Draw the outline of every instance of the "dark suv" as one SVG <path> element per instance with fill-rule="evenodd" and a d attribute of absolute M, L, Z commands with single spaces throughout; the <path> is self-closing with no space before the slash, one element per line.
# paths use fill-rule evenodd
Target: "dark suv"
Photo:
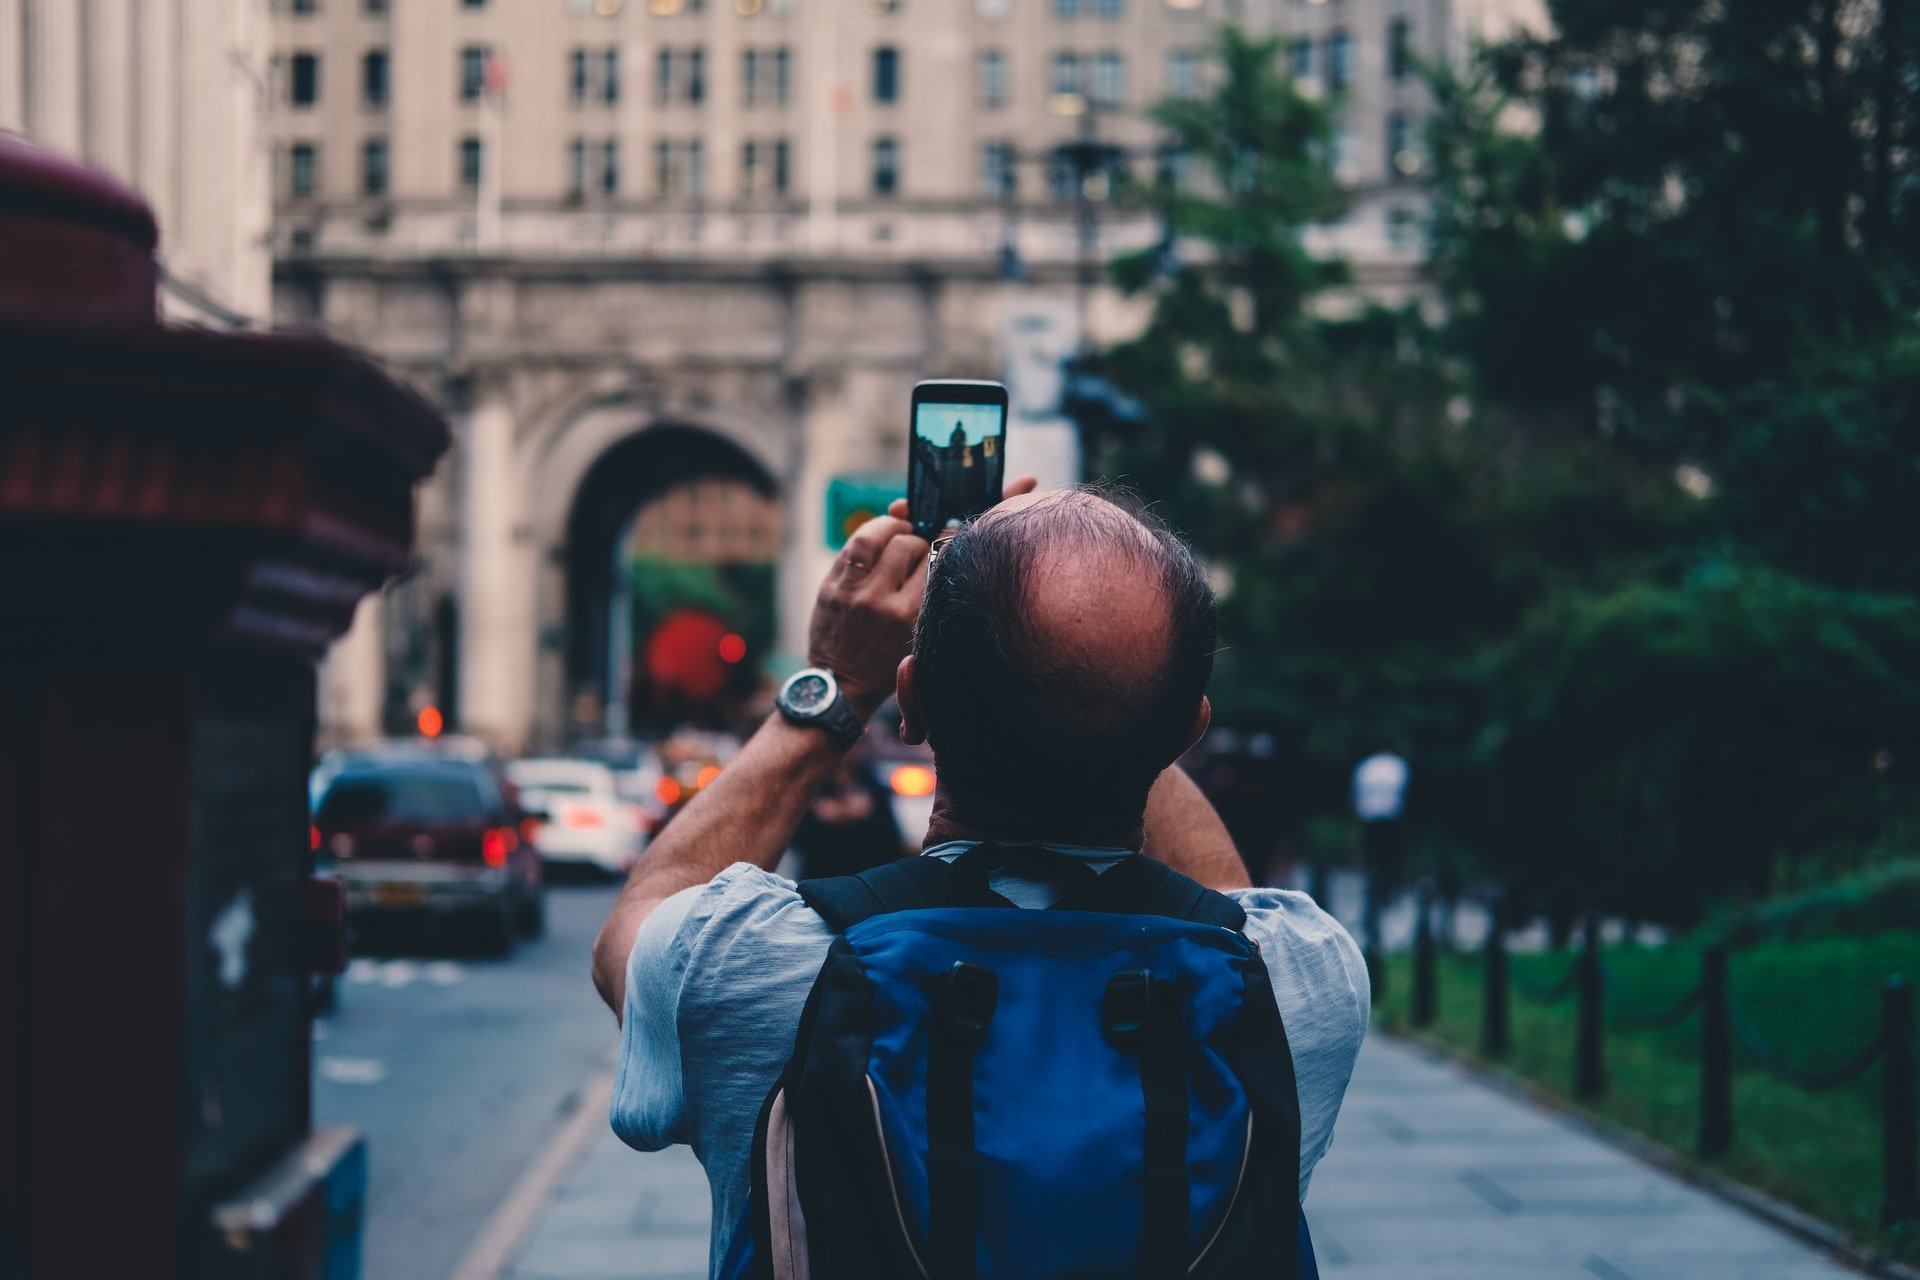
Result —
<path fill-rule="evenodd" d="M 314 809 L 312 840 L 320 867 L 345 881 L 349 916 L 356 923 L 397 918 L 433 923 L 456 921 L 478 927 L 487 949 L 501 955 L 511 951 L 516 934 L 537 935 L 545 924 L 540 857 L 529 839 L 534 827 L 508 785 L 486 764 L 444 757 L 371 755 L 344 759 L 327 781 Z"/>

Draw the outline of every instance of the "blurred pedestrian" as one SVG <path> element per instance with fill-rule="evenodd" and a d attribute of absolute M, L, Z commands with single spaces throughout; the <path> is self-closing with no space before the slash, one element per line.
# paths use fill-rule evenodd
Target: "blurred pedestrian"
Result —
<path fill-rule="evenodd" d="M 1352 780 L 1352 807 L 1360 825 L 1365 894 L 1363 931 L 1368 949 L 1377 952 L 1381 946 L 1379 914 L 1396 892 L 1403 873 L 1402 818 L 1410 771 L 1405 759 L 1390 750 L 1369 755 L 1355 769 Z"/>
<path fill-rule="evenodd" d="M 792 846 L 797 857 L 799 879 L 813 879 L 854 874 L 896 859 L 907 851 L 892 806 L 892 792 L 878 777 L 872 759 L 858 746 L 843 760 L 816 799 L 793 837 Z"/>

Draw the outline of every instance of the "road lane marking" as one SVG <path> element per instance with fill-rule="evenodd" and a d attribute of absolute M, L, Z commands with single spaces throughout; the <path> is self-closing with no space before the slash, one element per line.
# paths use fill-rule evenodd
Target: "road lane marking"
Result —
<path fill-rule="evenodd" d="M 573 1107 L 552 1139 L 492 1213 L 484 1230 L 449 1274 L 448 1280 L 498 1280 L 523 1250 L 557 1192 L 562 1179 L 575 1167 L 589 1139 L 606 1124 L 613 1083 L 611 1070 L 598 1074 L 570 1099 Z"/>

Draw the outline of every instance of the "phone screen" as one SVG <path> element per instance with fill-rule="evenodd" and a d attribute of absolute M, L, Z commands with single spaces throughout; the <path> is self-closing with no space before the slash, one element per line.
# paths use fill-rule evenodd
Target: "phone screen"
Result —
<path fill-rule="evenodd" d="M 992 506 L 1000 499 L 1003 483 L 1007 404 L 1005 388 L 996 383 L 978 382 L 920 383 L 914 390 L 908 483 L 909 517 L 917 533 L 928 539 Z"/>

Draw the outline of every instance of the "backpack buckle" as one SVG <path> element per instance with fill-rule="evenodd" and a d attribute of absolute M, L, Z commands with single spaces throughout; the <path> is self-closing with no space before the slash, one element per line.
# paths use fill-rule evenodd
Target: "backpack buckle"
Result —
<path fill-rule="evenodd" d="M 1102 1024 L 1105 1031 L 1119 1044 L 1128 1045 L 1137 1040 L 1144 1031 L 1151 1012 L 1152 974 L 1147 969 L 1119 972 L 1107 983 L 1102 1004 Z"/>
<path fill-rule="evenodd" d="M 976 1042 L 983 1037 L 995 1011 L 998 994 L 998 977 L 992 969 L 958 960 L 943 978 L 936 1002 L 939 1013 L 946 1021 Z"/>

